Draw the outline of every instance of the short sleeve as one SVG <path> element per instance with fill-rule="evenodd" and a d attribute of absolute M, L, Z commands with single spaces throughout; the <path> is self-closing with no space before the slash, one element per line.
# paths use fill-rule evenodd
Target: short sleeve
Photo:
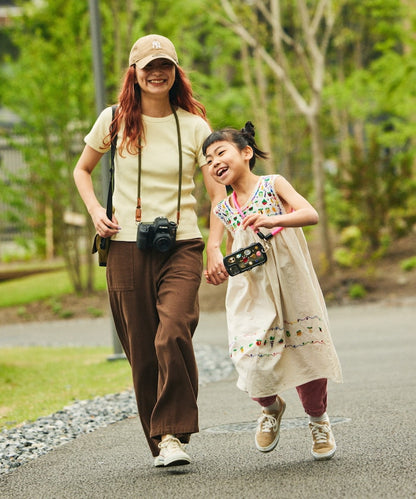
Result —
<path fill-rule="evenodd" d="M 206 139 L 212 132 L 207 122 L 201 118 L 196 129 L 196 137 L 198 146 L 197 148 L 196 155 L 197 163 L 200 167 L 206 165 L 206 159 L 202 151 L 203 144 Z"/>
<path fill-rule="evenodd" d="M 110 150 L 111 145 L 108 136 L 111 123 L 112 119 L 112 107 L 108 107 L 103 110 L 97 119 L 89 133 L 85 137 L 83 141 L 93 149 L 100 153 L 104 153 Z"/>

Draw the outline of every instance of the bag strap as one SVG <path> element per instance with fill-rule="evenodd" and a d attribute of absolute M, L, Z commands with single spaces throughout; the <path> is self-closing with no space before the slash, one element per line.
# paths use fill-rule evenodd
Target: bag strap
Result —
<path fill-rule="evenodd" d="M 110 177 L 107 197 L 107 201 L 106 214 L 109 219 L 112 220 L 113 211 L 112 198 L 113 193 L 114 189 L 114 161 L 116 149 L 117 141 L 117 133 L 112 137 L 113 127 L 113 123 L 117 106 L 118 105 L 112 105 L 112 120 L 110 128 L 111 136 L 111 150 L 110 173 Z M 104 250 L 106 246 L 106 238 L 100 238 L 100 248 Z"/>
<path fill-rule="evenodd" d="M 112 197 L 114 189 L 114 163 L 117 141 L 117 133 L 111 139 L 111 156 L 110 171 L 109 169 L 110 174 L 110 178 L 107 199 L 107 203 L 106 214 L 109 219 L 112 220 L 113 210 L 112 201 Z M 116 108 L 117 110 L 117 105 L 112 105 L 112 124 L 110 128 L 110 132 L 113 133 L 113 124 Z"/>

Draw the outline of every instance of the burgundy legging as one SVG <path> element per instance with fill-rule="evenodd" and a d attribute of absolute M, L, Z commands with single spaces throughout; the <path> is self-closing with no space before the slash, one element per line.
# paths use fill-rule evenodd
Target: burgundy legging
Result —
<path fill-rule="evenodd" d="M 321 378 L 296 387 L 300 400 L 306 413 L 313 417 L 318 417 L 322 415 L 326 412 L 327 404 L 327 378 Z M 253 400 L 259 403 L 263 408 L 272 405 L 276 399 L 276 395 L 259 398 L 253 398 Z"/>

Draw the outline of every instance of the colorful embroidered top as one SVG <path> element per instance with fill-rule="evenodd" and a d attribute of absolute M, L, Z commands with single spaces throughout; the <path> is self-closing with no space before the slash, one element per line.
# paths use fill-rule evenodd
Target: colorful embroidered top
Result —
<path fill-rule="evenodd" d="M 241 206 L 244 216 L 254 213 L 260 213 L 269 216 L 276 215 L 280 215 L 285 213 L 282 203 L 275 191 L 274 186 L 276 175 L 261 176 L 254 192 L 245 205 Z M 230 232 L 235 232 L 240 226 L 242 222 L 242 218 L 237 209 L 232 207 L 230 203 L 230 196 L 221 202 L 215 207 L 214 212 L 221 220 Z"/>

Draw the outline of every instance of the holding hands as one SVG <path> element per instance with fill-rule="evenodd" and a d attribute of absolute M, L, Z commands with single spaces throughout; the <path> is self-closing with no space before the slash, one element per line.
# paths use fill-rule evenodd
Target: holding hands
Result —
<path fill-rule="evenodd" d="M 219 249 L 213 249 L 211 250 L 207 249 L 207 269 L 204 270 L 204 275 L 208 284 L 212 284 L 217 285 L 221 284 L 227 280 L 228 274 L 225 269 L 223 262 L 223 255 Z"/>

